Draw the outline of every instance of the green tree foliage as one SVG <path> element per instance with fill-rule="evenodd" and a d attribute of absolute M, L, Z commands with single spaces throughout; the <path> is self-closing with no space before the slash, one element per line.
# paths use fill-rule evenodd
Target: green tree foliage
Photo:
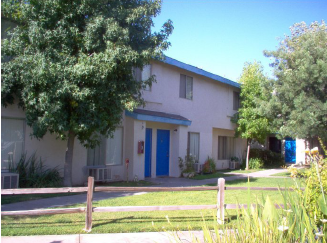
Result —
<path fill-rule="evenodd" d="M 241 91 L 240 95 L 241 99 L 241 106 L 238 112 L 237 116 L 236 121 L 237 122 L 236 135 L 248 140 L 248 144 L 249 143 L 254 140 L 264 144 L 266 137 L 270 132 L 269 120 L 264 116 L 259 113 L 258 106 L 259 101 L 265 99 L 262 90 L 261 84 L 267 79 L 263 73 L 263 69 L 261 64 L 255 62 L 253 63 L 246 63 L 244 67 L 239 81 L 241 84 Z"/>
<path fill-rule="evenodd" d="M 290 28 L 291 35 L 284 38 L 280 43 L 277 51 L 265 51 L 266 56 L 275 59 L 273 65 L 276 78 L 265 83 L 265 92 L 269 97 L 268 101 L 262 103 L 262 109 L 265 115 L 273 121 L 273 125 L 276 131 L 282 137 L 288 136 L 292 137 L 305 138 L 319 136 L 326 142 L 327 140 L 327 28 L 324 22 L 319 23 L 315 22 L 308 26 L 303 22 L 296 24 Z"/>
<path fill-rule="evenodd" d="M 71 181 L 72 155 L 75 137 L 85 146 L 95 146 L 98 142 L 99 134 L 110 136 L 121 120 L 123 111 L 127 109 L 131 110 L 142 103 L 141 89 L 153 81 L 154 77 L 138 83 L 133 77 L 133 68 L 140 68 L 149 63 L 151 58 L 159 59 L 163 56 L 162 52 L 168 48 L 170 44 L 167 40 L 173 29 L 170 19 L 162 27 L 161 31 L 152 33 L 153 19 L 160 13 L 161 5 L 161 0 L 75 0 L 11 1 L 2 1 L 2 10 L 5 15 L 19 23 L 18 27 L 10 31 L 8 39 L 2 42 L 2 56 L 12 56 L 10 61 L 2 64 L 2 105 L 13 104 L 15 97 L 26 113 L 26 123 L 33 128 L 33 135 L 37 138 L 41 138 L 48 132 L 56 134 L 58 138 L 68 140 L 65 165 L 64 184 L 70 187 Z"/>

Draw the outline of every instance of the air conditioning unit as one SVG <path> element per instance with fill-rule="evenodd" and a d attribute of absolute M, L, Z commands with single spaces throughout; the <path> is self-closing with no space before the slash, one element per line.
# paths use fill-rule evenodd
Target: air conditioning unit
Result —
<path fill-rule="evenodd" d="M 15 173 L 1 173 L 1 189 L 9 189 L 18 188 L 19 182 L 19 174 Z"/>
<path fill-rule="evenodd" d="M 229 163 L 229 169 L 239 169 L 240 167 L 240 163 L 239 162 L 231 161 Z"/>
<path fill-rule="evenodd" d="M 193 167 L 196 172 L 199 173 L 203 170 L 203 164 L 198 163 L 194 163 Z"/>
<path fill-rule="evenodd" d="M 112 180 L 112 177 L 111 168 L 107 167 L 88 166 L 87 168 L 88 170 L 88 176 L 90 176 L 94 177 L 94 181 L 108 181 Z"/>

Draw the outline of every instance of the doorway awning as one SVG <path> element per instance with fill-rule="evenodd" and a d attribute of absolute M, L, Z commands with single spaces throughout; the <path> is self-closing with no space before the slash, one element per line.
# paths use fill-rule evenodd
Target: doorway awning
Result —
<path fill-rule="evenodd" d="M 153 111 L 141 109 L 136 109 L 132 112 L 126 110 L 125 113 L 126 116 L 131 117 L 137 120 L 150 121 L 155 122 L 159 122 L 172 124 L 190 126 L 192 122 L 192 121 L 182 116 L 174 114 L 163 112 Z"/>

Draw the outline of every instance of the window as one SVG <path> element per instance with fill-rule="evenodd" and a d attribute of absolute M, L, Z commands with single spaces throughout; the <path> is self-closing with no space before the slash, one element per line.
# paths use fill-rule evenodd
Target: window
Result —
<path fill-rule="evenodd" d="M 188 135 L 188 155 L 191 155 L 195 157 L 195 161 L 198 162 L 199 160 L 199 142 L 200 138 L 199 137 L 199 133 L 195 133 L 189 132 Z"/>
<path fill-rule="evenodd" d="M 234 144 L 234 138 L 232 137 L 222 136 L 218 136 L 218 160 L 228 160 L 233 156 Z"/>
<path fill-rule="evenodd" d="M 233 110 L 238 110 L 240 106 L 240 94 L 239 92 L 235 92 L 234 90 L 233 95 Z"/>
<path fill-rule="evenodd" d="M 2 118 L 1 121 L 1 170 L 8 170 L 12 166 L 16 165 L 19 161 L 24 150 L 24 119 L 18 119 Z"/>
<path fill-rule="evenodd" d="M 193 99 L 193 78 L 182 74 L 180 76 L 180 98 L 185 98 L 191 100 Z"/>
<path fill-rule="evenodd" d="M 134 77 L 138 82 L 148 80 L 151 76 L 151 65 L 145 65 L 142 70 L 139 68 L 134 68 L 133 71 Z M 149 91 L 151 90 L 149 85 L 145 85 L 147 86 L 145 87 L 144 90 Z"/>
<path fill-rule="evenodd" d="M 117 128 L 114 133 L 112 138 L 108 138 L 102 137 L 101 142 L 100 140 L 100 145 L 96 147 L 93 149 L 89 148 L 88 150 L 87 157 L 87 165 L 121 165 L 122 163 L 123 141 L 123 129 L 121 128 Z"/>

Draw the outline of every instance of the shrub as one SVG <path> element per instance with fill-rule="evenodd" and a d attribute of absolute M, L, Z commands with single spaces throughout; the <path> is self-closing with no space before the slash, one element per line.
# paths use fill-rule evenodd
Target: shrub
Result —
<path fill-rule="evenodd" d="M 37 159 L 36 154 L 37 153 L 33 153 L 28 159 L 26 154 L 25 152 L 20 159 L 16 167 L 16 168 L 11 169 L 11 172 L 19 173 L 19 188 L 37 188 L 52 187 L 56 187 L 61 186 L 62 182 L 59 171 L 55 168 L 46 168 L 41 158 Z"/>
<path fill-rule="evenodd" d="M 216 166 L 214 160 L 212 158 L 208 157 L 208 158 L 205 163 L 204 163 L 202 172 L 205 173 L 211 173 L 215 172 L 216 168 Z"/>
<path fill-rule="evenodd" d="M 259 158 L 252 158 L 250 159 L 249 160 L 249 169 L 260 169 L 264 167 L 264 162 Z"/>
<path fill-rule="evenodd" d="M 186 155 L 184 160 L 180 157 L 178 158 L 179 162 L 179 167 L 181 171 L 181 173 L 190 173 L 195 172 L 194 167 L 195 161 L 195 157 L 190 155 Z"/>
<path fill-rule="evenodd" d="M 282 154 L 276 153 L 269 150 L 256 149 L 252 149 L 251 148 L 249 157 L 252 158 L 258 158 L 262 160 L 264 164 L 264 167 L 280 167 L 284 165 L 285 165 L 284 156 L 283 158 Z"/>
<path fill-rule="evenodd" d="M 327 218 L 327 159 L 322 157 L 318 152 L 318 148 L 315 148 L 310 151 L 306 149 L 306 153 L 309 157 L 311 165 L 310 169 L 303 173 L 305 178 L 305 186 L 306 184 L 305 193 L 300 190 L 297 191 L 300 196 L 305 196 L 307 209 L 310 214 L 310 216 L 314 218 L 319 221 L 319 219 Z M 293 168 L 289 168 L 290 171 L 294 170 Z M 298 174 L 294 173 L 297 178 Z M 323 148 L 326 154 L 324 146 Z"/>

